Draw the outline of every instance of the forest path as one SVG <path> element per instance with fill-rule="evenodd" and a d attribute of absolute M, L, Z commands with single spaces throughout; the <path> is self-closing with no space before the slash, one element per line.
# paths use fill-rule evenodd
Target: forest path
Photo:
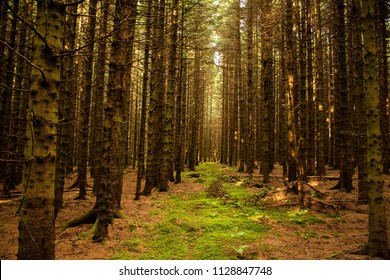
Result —
<path fill-rule="evenodd" d="M 64 206 L 57 219 L 56 259 L 79 259 L 363 259 L 367 257 L 348 253 L 367 242 L 367 207 L 355 204 L 356 190 L 349 194 L 329 190 L 336 181 L 312 181 L 311 184 L 318 190 L 326 194 L 326 200 L 338 208 L 322 206 L 307 210 L 300 210 L 294 203 L 295 195 L 282 192 L 284 184 L 280 177 L 281 171 L 278 165 L 272 174 L 271 184 L 264 186 L 259 185 L 261 178 L 257 173 L 250 181 L 245 173 L 238 173 L 232 168 L 213 163 L 200 164 L 196 172 L 185 172 L 181 184 L 172 184 L 168 192 L 162 193 L 153 192 L 150 196 L 134 202 L 136 172 L 131 170 L 124 177 L 122 211 L 127 219 L 116 219 L 109 229 L 109 239 L 102 243 L 93 243 L 89 231 L 92 225 L 87 225 L 61 230 L 60 226 L 69 220 L 88 211 L 94 204 L 95 198 L 88 195 L 88 200 L 78 201 L 72 199 L 77 195 L 77 191 L 66 191 L 64 198 Z M 1 259 L 15 259 L 17 250 L 17 218 L 14 214 L 18 206 L 18 196 L 1 201 L 0 218 L 0 233 Z M 386 198 L 389 206 L 390 198 L 389 178 L 387 175 L 385 183 Z M 214 181 L 223 183 L 214 185 L 214 197 L 207 195 L 207 189 Z"/>

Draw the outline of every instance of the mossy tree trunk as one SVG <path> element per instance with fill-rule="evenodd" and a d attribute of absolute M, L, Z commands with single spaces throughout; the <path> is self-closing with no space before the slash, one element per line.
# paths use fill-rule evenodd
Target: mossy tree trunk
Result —
<path fill-rule="evenodd" d="M 367 137 L 367 173 L 369 185 L 368 193 L 369 203 L 369 226 L 368 249 L 370 257 L 381 257 L 390 258 L 388 243 L 387 232 L 387 217 L 385 213 L 385 202 L 383 190 L 382 161 L 381 135 L 379 105 L 380 100 L 379 91 L 377 60 L 377 49 L 375 37 L 376 33 L 375 16 L 375 0 L 368 0 L 362 3 L 363 32 L 364 50 L 364 76 L 366 96 Z"/>
<path fill-rule="evenodd" d="M 63 49 L 63 31 L 65 19 L 65 7 L 62 1 L 37 1 L 36 24 L 36 30 L 41 35 L 34 38 L 34 50 L 33 59 L 38 69 L 34 68 L 32 72 L 31 99 L 28 117 L 27 141 L 25 152 L 26 165 L 24 171 L 23 192 L 20 206 L 18 213 L 20 217 L 19 224 L 19 238 L 17 259 L 55 259 L 55 251 L 54 210 L 55 200 L 55 166 L 58 113 L 58 105 L 57 100 L 59 92 L 60 76 L 61 76 L 59 55 Z"/>

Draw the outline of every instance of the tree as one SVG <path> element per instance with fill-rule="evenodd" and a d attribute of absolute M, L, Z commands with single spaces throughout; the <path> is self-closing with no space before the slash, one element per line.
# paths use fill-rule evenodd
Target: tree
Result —
<path fill-rule="evenodd" d="M 38 1 L 36 16 L 36 32 L 34 42 L 34 52 L 33 56 L 34 66 L 32 71 L 31 98 L 28 116 L 28 130 L 25 157 L 26 162 L 24 170 L 23 193 L 18 213 L 20 217 L 19 230 L 18 259 L 55 259 L 55 238 L 54 225 L 55 175 L 56 139 L 58 116 L 57 98 L 59 93 L 60 71 L 60 55 L 63 49 L 62 41 L 65 18 L 65 6 L 63 1 Z"/>
<path fill-rule="evenodd" d="M 325 82 L 322 73 L 324 73 L 323 51 L 323 47 L 322 26 L 322 21 L 320 0 L 315 0 L 316 35 L 315 46 L 315 64 L 316 90 L 317 123 L 317 175 L 321 176 L 325 176 L 325 154 L 326 122 L 325 101 L 326 103 L 325 88 Z"/>
<path fill-rule="evenodd" d="M 142 101 L 141 110 L 140 131 L 139 148 L 138 146 L 137 165 L 138 168 L 137 173 L 137 178 L 135 200 L 139 200 L 141 195 L 141 187 L 142 179 L 145 173 L 145 148 L 146 124 L 147 104 L 148 92 L 149 70 L 150 42 L 151 30 L 151 14 L 153 6 L 152 5 L 152 1 L 148 1 L 147 9 L 146 13 L 145 32 L 144 62 L 144 66 L 142 88 Z"/>
<path fill-rule="evenodd" d="M 153 6 L 153 13 L 154 15 L 152 23 L 151 67 L 150 88 L 149 114 L 148 119 L 148 151 L 147 156 L 146 179 L 143 195 L 150 195 L 153 188 L 160 186 L 161 176 L 161 172 L 162 154 L 160 150 L 163 145 L 163 131 L 159 128 L 163 128 L 165 96 L 164 53 L 165 46 L 164 39 L 165 22 L 164 18 L 165 14 L 165 0 L 155 0 Z"/>
<path fill-rule="evenodd" d="M 185 33 L 184 24 L 185 19 L 184 16 L 185 4 L 183 0 L 182 4 L 181 15 L 181 23 L 180 27 L 181 31 L 179 53 L 179 83 L 177 92 L 176 105 L 176 123 L 175 146 L 175 157 L 174 161 L 175 169 L 175 182 L 176 184 L 181 182 L 181 173 L 183 169 L 183 145 L 185 126 L 185 108 L 186 80 L 185 76 L 186 74 L 186 70 L 184 56 L 185 49 L 184 48 L 184 31 Z"/>
<path fill-rule="evenodd" d="M 336 0 L 337 10 L 337 52 L 338 70 L 337 87 L 340 106 L 335 108 L 339 110 L 338 115 L 340 124 L 339 128 L 340 142 L 340 176 L 338 184 L 334 188 L 339 188 L 347 192 L 351 192 L 352 188 L 352 183 L 353 167 L 351 149 L 351 139 L 350 104 L 350 98 L 348 89 L 347 76 L 346 38 L 345 33 L 345 19 L 344 15 L 345 9 L 344 0 Z"/>
<path fill-rule="evenodd" d="M 89 2 L 89 19 L 86 30 L 87 36 L 87 45 L 84 66 L 84 74 L 83 89 L 80 98 L 80 110 L 81 124 L 79 136 L 78 157 L 78 178 L 77 178 L 79 189 L 79 193 L 76 199 L 86 199 L 87 175 L 87 166 L 89 146 L 90 117 L 91 101 L 93 85 L 93 67 L 94 55 L 96 19 L 97 0 L 93 0 Z"/>
<path fill-rule="evenodd" d="M 274 88 L 273 75 L 273 63 L 272 40 L 272 31 L 271 27 L 267 26 L 267 22 L 271 13 L 271 1 L 267 1 L 263 3 L 262 16 L 262 29 L 261 33 L 262 37 L 262 49 L 261 53 L 262 79 L 261 85 L 262 99 L 262 106 L 263 110 L 262 117 L 262 148 L 261 171 L 264 183 L 269 183 L 269 176 L 273 168 L 274 162 L 273 158 L 274 146 L 272 133 L 274 133 L 274 118 L 272 113 L 272 109 L 275 105 L 273 92 Z"/>
<path fill-rule="evenodd" d="M 295 71 L 296 67 L 296 58 L 293 28 L 293 6 L 291 0 L 286 0 L 285 10 L 286 24 L 286 47 L 285 51 L 287 82 L 287 107 L 288 145 L 288 178 L 289 182 L 296 181 L 297 179 L 297 172 L 300 172 L 298 165 L 298 156 L 297 133 L 297 120 L 296 115 L 297 93 L 296 79 L 297 80 Z"/>
<path fill-rule="evenodd" d="M 369 0 L 362 3 L 363 32 L 364 52 L 364 76 L 366 96 L 367 137 L 367 174 L 369 185 L 368 193 L 369 203 L 369 225 L 368 252 L 371 257 L 383 257 L 388 259 L 390 255 L 387 233 L 387 217 L 385 213 L 385 201 L 383 193 L 382 162 L 381 135 L 379 105 L 380 99 L 379 90 L 377 65 L 376 63 L 377 49 L 375 37 L 376 33 L 375 16 L 375 0 Z"/>
<path fill-rule="evenodd" d="M 200 121 L 201 116 L 200 113 L 200 107 L 204 105 L 201 102 L 202 89 L 201 84 L 201 43 L 200 38 L 196 38 L 194 44 L 194 81 L 193 83 L 194 85 L 192 97 L 193 110 L 192 114 L 190 118 L 190 125 L 191 129 L 190 136 L 191 134 L 189 145 L 189 152 L 188 166 L 190 170 L 195 170 L 195 165 L 197 164 L 199 157 L 198 148 L 199 150 L 199 143 Z M 201 18 L 197 13 L 195 20 L 195 35 L 200 31 Z"/>
<path fill-rule="evenodd" d="M 247 172 L 251 177 L 254 170 L 254 117 L 255 119 L 254 111 L 255 88 L 254 63 L 254 55 L 255 57 L 253 40 L 254 34 L 254 15 L 257 10 L 257 6 L 252 0 L 248 0 L 247 3 L 247 93 L 247 105 L 247 131 L 248 137 L 246 146 L 247 152 Z"/>
<path fill-rule="evenodd" d="M 167 92 L 165 116 L 164 131 L 162 173 L 162 177 L 159 188 L 160 191 L 168 190 L 168 182 L 173 176 L 173 166 L 174 144 L 174 118 L 175 94 L 176 90 L 175 83 L 177 68 L 177 48 L 178 44 L 177 40 L 178 36 L 178 0 L 173 0 L 171 8 L 171 18 L 170 39 L 168 73 Z M 176 117 L 180 119 L 180 115 Z M 176 106 L 180 106 L 178 103 Z"/>
<path fill-rule="evenodd" d="M 137 0 L 117 0 L 115 11 L 115 30 L 114 39 L 111 51 L 111 56 L 107 97 L 104 107 L 102 157 L 102 164 L 99 171 L 102 175 L 101 184 L 97 189 L 97 197 L 98 213 L 97 227 L 93 239 L 97 241 L 102 241 L 108 236 L 108 226 L 112 221 L 113 217 L 119 213 L 122 193 L 123 171 L 123 165 L 124 137 L 122 127 L 124 120 L 125 113 L 123 107 L 130 69 L 130 65 L 126 63 L 128 61 L 130 35 L 134 26 L 132 23 L 131 16 L 136 14 Z"/>
<path fill-rule="evenodd" d="M 378 73 L 380 96 L 380 108 L 382 140 L 382 147 L 383 173 L 389 175 L 390 173 L 390 125 L 389 112 L 387 108 L 389 94 L 388 85 L 389 87 L 388 60 L 388 46 L 387 41 L 388 35 L 387 26 L 386 26 L 390 8 L 388 4 L 385 0 L 376 0 L 377 15 L 376 17 L 378 26 L 377 31 L 377 35 L 378 57 L 377 55 L 378 63 Z"/>

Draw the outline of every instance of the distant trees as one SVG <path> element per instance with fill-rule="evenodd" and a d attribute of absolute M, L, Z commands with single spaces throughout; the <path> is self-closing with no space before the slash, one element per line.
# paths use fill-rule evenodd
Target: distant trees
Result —
<path fill-rule="evenodd" d="M 251 1 L 233 1 L 230 7 L 233 12 L 227 22 L 232 26 L 229 31 L 221 30 L 222 37 L 234 48 L 223 48 L 222 121 L 221 162 L 236 165 L 234 145 L 238 145 L 239 171 L 244 171 L 243 165 L 250 161 L 249 147 L 254 143 L 264 182 L 268 182 L 276 158 L 285 168 L 284 174 L 290 182 L 298 181 L 298 193 L 302 195 L 303 182 L 313 175 L 325 176 L 326 165 L 340 169 L 339 183 L 334 187 L 348 192 L 352 192 L 352 175 L 358 166 L 358 198 L 360 203 L 370 203 L 370 224 L 373 232 L 369 242 L 370 255 L 386 254 L 378 248 L 387 248 L 385 221 L 382 201 L 383 190 L 380 172 L 388 173 L 388 109 L 388 69 L 385 57 L 389 46 L 384 40 L 389 34 L 383 19 L 388 18 L 388 8 L 383 1 L 352 1 L 336 0 L 331 2 L 303 0 L 286 0 L 277 5 L 263 1 L 255 18 L 252 13 L 255 9 Z M 258 99 L 256 116 L 251 109 L 252 96 Z M 279 19 L 281 32 L 276 32 L 274 18 Z M 259 26 L 259 32 L 253 34 L 253 26 Z M 252 76 L 256 68 L 260 69 L 256 76 Z M 259 86 L 253 86 L 256 79 L 260 81 Z M 256 124 L 252 135 L 252 123 Z M 278 147 L 276 154 L 274 146 Z M 375 204 L 372 199 L 378 199 Z"/>

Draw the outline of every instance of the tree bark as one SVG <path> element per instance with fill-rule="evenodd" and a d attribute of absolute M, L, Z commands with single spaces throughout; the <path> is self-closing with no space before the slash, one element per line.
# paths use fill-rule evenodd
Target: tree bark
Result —
<path fill-rule="evenodd" d="M 65 7 L 62 1 L 38 1 L 37 6 L 36 30 L 41 34 L 42 38 L 36 36 L 34 40 L 34 62 L 41 69 L 42 73 L 35 68 L 32 71 L 31 99 L 28 117 L 28 131 L 25 157 L 27 161 L 24 171 L 23 193 L 18 213 L 20 217 L 19 224 L 19 238 L 17 259 L 55 259 L 54 207 L 55 203 L 55 172 L 56 140 L 58 117 L 58 108 L 57 99 L 59 91 L 60 75 L 60 60 L 59 55 L 63 48 L 62 40 L 65 17 Z"/>

